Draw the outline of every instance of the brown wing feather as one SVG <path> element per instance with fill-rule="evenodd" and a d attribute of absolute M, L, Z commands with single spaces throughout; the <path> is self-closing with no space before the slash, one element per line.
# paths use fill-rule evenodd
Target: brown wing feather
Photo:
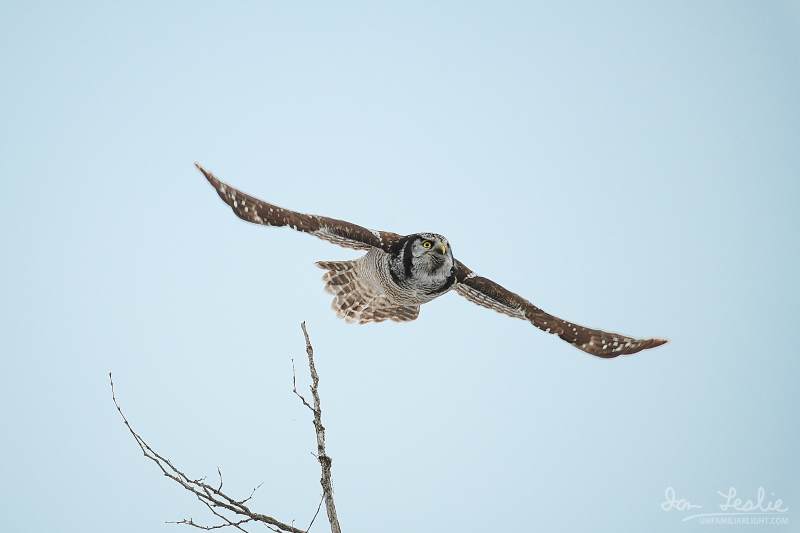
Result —
<path fill-rule="evenodd" d="M 640 340 L 618 334 L 588 328 L 565 321 L 540 309 L 527 300 L 490 280 L 476 275 L 460 261 L 456 261 L 457 267 L 456 273 L 458 282 L 455 288 L 458 293 L 472 302 L 515 318 L 527 320 L 540 329 L 558 336 L 581 350 L 599 357 L 608 358 L 635 353 L 639 351 L 665 344 L 666 340 L 654 338 Z"/>
<path fill-rule="evenodd" d="M 252 223 L 278 227 L 288 226 L 293 229 L 316 236 L 329 242 L 348 248 L 362 250 L 378 248 L 388 252 L 402 237 L 392 232 L 375 231 L 344 221 L 326 217 L 295 212 L 263 201 L 248 195 L 221 181 L 200 165 L 194 164 L 200 170 L 224 202 L 230 206 L 233 211 L 239 218 Z"/>

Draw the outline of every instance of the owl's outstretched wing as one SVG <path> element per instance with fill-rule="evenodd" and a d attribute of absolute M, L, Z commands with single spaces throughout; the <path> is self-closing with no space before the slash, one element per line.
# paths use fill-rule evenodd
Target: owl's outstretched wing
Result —
<path fill-rule="evenodd" d="M 296 212 L 268 203 L 248 195 L 222 182 L 196 162 L 196 166 L 214 188 L 222 200 L 227 203 L 238 217 L 246 221 L 262 225 L 280 227 L 287 226 L 298 231 L 307 233 L 342 247 L 360 250 L 376 248 L 389 252 L 396 243 L 400 241 L 401 236 L 392 232 L 374 231 L 352 223 L 327 217 Z"/>
<path fill-rule="evenodd" d="M 557 334 L 561 339 L 586 352 L 602 358 L 611 358 L 635 353 L 642 350 L 659 346 L 668 341 L 656 338 L 640 340 L 618 334 L 588 328 L 565 321 L 540 309 L 527 300 L 486 278 L 478 276 L 461 262 L 456 260 L 457 283 L 455 289 L 459 294 L 472 302 L 507 315 L 529 321 L 538 328 L 548 333 Z"/>

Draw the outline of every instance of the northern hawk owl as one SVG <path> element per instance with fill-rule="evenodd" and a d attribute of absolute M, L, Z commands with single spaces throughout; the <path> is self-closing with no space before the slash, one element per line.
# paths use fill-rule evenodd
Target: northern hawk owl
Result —
<path fill-rule="evenodd" d="M 588 328 L 565 321 L 540 309 L 527 300 L 486 278 L 477 275 L 453 256 L 452 248 L 446 238 L 436 233 L 418 233 L 404 236 L 390 232 L 371 230 L 345 221 L 288 210 L 250 196 L 222 182 L 200 165 L 196 164 L 224 202 L 228 204 L 239 218 L 253 223 L 278 227 L 286 226 L 347 248 L 367 251 L 364 256 L 352 261 L 321 261 L 316 264 L 325 271 L 323 278 L 326 290 L 334 295 L 332 307 L 340 318 L 357 323 L 381 322 L 388 319 L 399 322 L 415 320 L 419 314 L 420 306 L 452 290 L 474 303 L 512 317 L 525 320 L 548 333 L 554 334 L 583 351 L 602 358 L 611 358 L 663 345 L 666 339 L 638 339 Z"/>

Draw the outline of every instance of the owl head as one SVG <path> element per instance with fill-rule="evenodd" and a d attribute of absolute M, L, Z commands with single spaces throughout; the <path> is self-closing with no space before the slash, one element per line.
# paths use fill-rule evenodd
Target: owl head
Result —
<path fill-rule="evenodd" d="M 410 259 L 413 266 L 425 272 L 434 273 L 441 271 L 448 273 L 453 265 L 454 261 L 451 248 L 448 241 L 444 236 L 433 233 L 420 233 L 411 237 L 410 248 Z"/>

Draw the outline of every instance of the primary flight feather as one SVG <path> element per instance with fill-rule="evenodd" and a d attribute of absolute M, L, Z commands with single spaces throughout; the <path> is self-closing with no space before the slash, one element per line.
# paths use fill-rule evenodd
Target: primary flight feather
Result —
<path fill-rule="evenodd" d="M 323 277 L 326 290 L 334 295 L 333 308 L 339 317 L 358 323 L 380 322 L 388 319 L 400 322 L 417 319 L 421 305 L 452 290 L 474 303 L 513 317 L 526 320 L 541 330 L 554 334 L 576 347 L 595 356 L 607 358 L 630 354 L 667 343 L 662 338 L 639 339 L 576 325 L 549 314 L 523 298 L 487 278 L 479 276 L 453 257 L 452 249 L 446 237 L 433 233 L 418 233 L 404 236 L 390 232 L 372 230 L 344 221 L 322 216 L 305 214 L 285 209 L 250 196 L 226 184 L 196 163 L 197 168 L 201 171 L 220 197 L 241 219 L 262 225 L 280 227 L 286 226 L 344 247 L 367 251 L 365 255 L 353 261 L 321 261 L 316 264 L 326 271 Z"/>

